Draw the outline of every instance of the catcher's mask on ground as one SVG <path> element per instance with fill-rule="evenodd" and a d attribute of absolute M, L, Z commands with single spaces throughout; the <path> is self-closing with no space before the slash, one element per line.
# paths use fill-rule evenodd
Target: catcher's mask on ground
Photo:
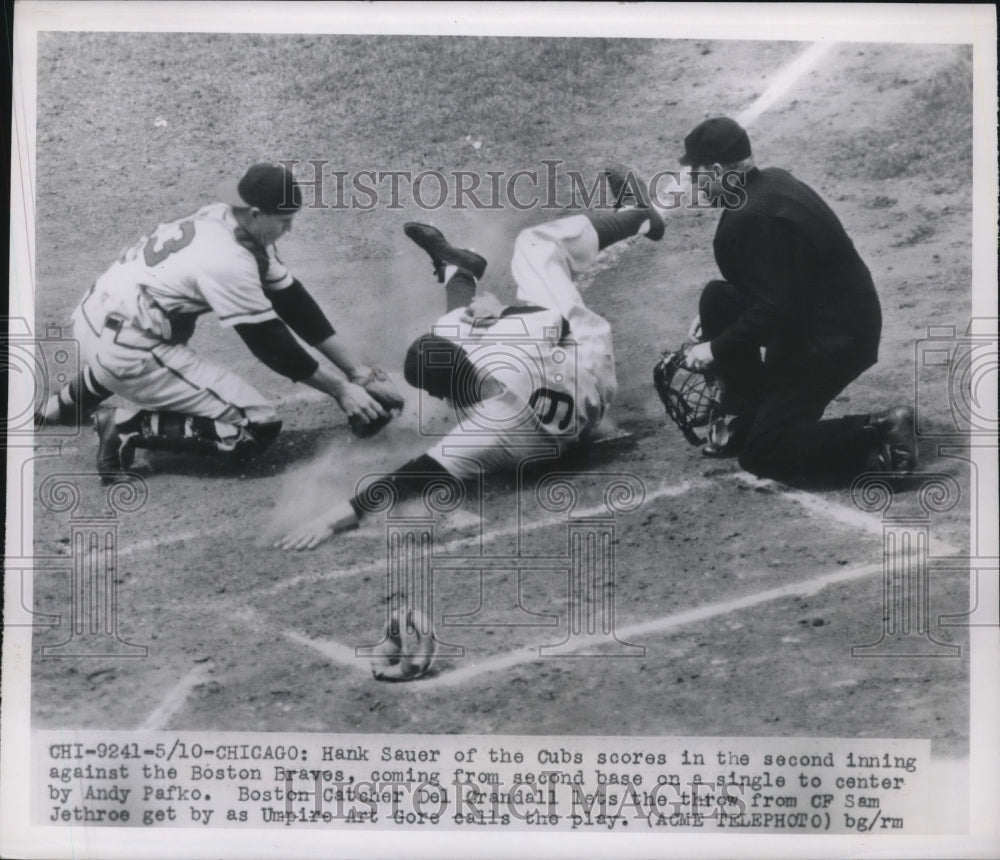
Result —
<path fill-rule="evenodd" d="M 425 390 L 434 397 L 451 399 L 458 407 L 468 407 L 483 400 L 482 388 L 477 370 L 468 358 L 464 349 L 452 341 L 437 335 L 427 334 L 418 338 L 409 346 L 404 362 L 404 377 L 411 386 Z"/>
<path fill-rule="evenodd" d="M 693 344 L 685 343 L 676 350 L 665 350 L 654 367 L 653 379 L 655 388 L 670 418 L 681 430 L 689 443 L 700 446 L 711 439 L 713 423 L 722 416 L 721 405 L 721 384 L 714 375 L 690 370 L 685 367 L 686 354 Z"/>

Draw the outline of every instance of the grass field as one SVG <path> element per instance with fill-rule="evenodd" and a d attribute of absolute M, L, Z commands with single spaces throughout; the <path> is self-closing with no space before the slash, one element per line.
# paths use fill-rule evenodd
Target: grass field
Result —
<path fill-rule="evenodd" d="M 846 488 L 799 490 L 747 480 L 733 462 L 707 463 L 667 422 L 649 380 L 658 350 L 684 338 L 702 284 L 716 274 L 710 246 L 717 215 L 707 211 L 678 211 L 659 246 L 640 241 L 598 266 L 586 298 L 614 326 L 620 393 L 612 418 L 633 440 L 574 467 L 580 510 L 598 510 L 608 473 L 637 476 L 647 501 L 615 519 L 614 625 L 630 659 L 538 659 L 537 647 L 566 639 L 571 613 L 565 520 L 539 509 L 533 486 L 498 479 L 435 526 L 434 625 L 441 639 L 465 649 L 441 660 L 425 683 L 378 685 L 350 649 L 375 641 L 386 614 L 385 525 L 377 521 L 308 555 L 285 555 L 269 546 L 282 527 L 344 494 L 365 473 L 389 469 L 425 448 L 413 409 L 370 444 L 353 441 L 336 406 L 297 391 L 256 363 L 233 334 L 204 319 L 193 346 L 232 368 L 279 402 L 286 429 L 266 458 L 241 474 L 165 457 L 153 460 L 145 505 L 119 522 L 118 617 L 122 638 L 149 647 L 146 660 L 45 660 L 38 649 L 66 638 L 59 628 L 36 630 L 32 696 L 36 727 L 69 727 L 558 734 L 864 736 L 931 738 L 936 755 L 968 754 L 968 651 L 963 628 L 937 626 L 937 616 L 966 612 L 969 582 L 959 573 L 931 575 L 934 640 L 961 647 L 961 657 L 898 660 L 852 658 L 851 649 L 881 636 L 881 520 L 856 508 Z M 571 169 L 591 176 L 608 160 L 625 160 L 647 173 L 676 168 L 685 133 L 705 116 L 744 111 L 805 44 L 764 42 L 48 33 L 38 41 L 37 325 L 65 324 L 82 291 L 141 232 L 209 201 L 214 184 L 262 158 L 328 161 L 327 170 L 539 171 L 559 160 L 558 193 Z M 830 413 L 864 412 L 916 397 L 915 346 L 932 322 L 965 330 L 971 310 L 971 53 L 956 45 L 836 45 L 749 129 L 760 164 L 787 167 L 828 198 L 874 273 L 886 320 L 880 362 L 838 398 Z M 432 321 L 441 298 L 424 259 L 401 236 L 404 221 L 429 220 L 492 260 L 486 286 L 509 296 L 506 261 L 517 230 L 555 215 L 539 207 L 422 211 L 407 192 L 394 208 L 303 210 L 281 254 L 366 359 L 399 373 L 406 345 Z M 968 547 L 970 480 L 964 460 L 942 456 L 931 438 L 922 441 L 923 468 L 957 480 L 962 502 L 930 522 L 939 555 Z M 96 437 L 87 429 L 35 464 L 36 484 L 56 473 L 92 470 Z M 67 563 L 70 516 L 36 508 L 35 555 Z M 943 371 L 918 382 L 928 390 L 926 426 L 944 433 L 952 420 Z M 35 573 L 35 611 L 65 612 L 66 573 Z M 103 509 L 103 492 L 95 479 L 82 481 L 81 512 Z"/>

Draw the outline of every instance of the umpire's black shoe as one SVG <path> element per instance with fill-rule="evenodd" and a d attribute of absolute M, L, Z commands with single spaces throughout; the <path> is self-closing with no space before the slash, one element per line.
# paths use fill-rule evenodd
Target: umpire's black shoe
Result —
<path fill-rule="evenodd" d="M 416 222 L 404 223 L 404 233 L 431 256 L 435 274 L 440 282 L 444 282 L 445 265 L 452 265 L 470 272 L 477 280 L 483 277 L 487 264 L 487 260 L 473 251 L 457 248 L 448 243 L 443 234 L 433 226 Z"/>
<path fill-rule="evenodd" d="M 94 415 L 93 422 L 99 437 L 97 460 L 97 469 L 103 483 L 108 484 L 120 477 L 122 473 L 131 467 L 134 459 L 134 443 L 135 433 L 122 437 L 115 421 L 115 409 L 101 409 Z"/>
<path fill-rule="evenodd" d="M 606 176 L 613 196 L 613 206 L 617 210 L 625 206 L 630 206 L 647 213 L 650 223 L 649 228 L 645 235 L 650 240 L 659 241 L 665 233 L 665 224 L 659 212 L 651 205 L 647 185 L 637 172 L 624 165 L 612 165 L 602 169 L 602 174 Z"/>
<path fill-rule="evenodd" d="M 871 471 L 879 471 L 906 474 L 913 472 L 917 464 L 917 452 L 913 409 L 906 406 L 896 406 L 884 412 L 870 416 L 867 428 L 875 434 L 874 450 L 868 455 L 867 468 Z"/>

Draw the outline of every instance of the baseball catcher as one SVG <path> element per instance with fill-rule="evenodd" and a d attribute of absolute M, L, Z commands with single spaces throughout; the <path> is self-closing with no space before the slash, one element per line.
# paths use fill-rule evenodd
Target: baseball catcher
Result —
<path fill-rule="evenodd" d="M 528 456 L 558 457 L 591 436 L 612 401 L 617 388 L 610 323 L 586 306 L 572 278 L 593 263 L 601 249 L 639 233 L 657 241 L 664 235 L 664 221 L 650 204 L 644 185 L 631 171 L 612 169 L 605 173 L 620 209 L 591 211 L 554 220 L 520 232 L 515 242 L 511 266 L 517 289 L 517 303 L 505 306 L 493 293 L 476 294 L 488 261 L 473 251 L 452 246 L 441 232 L 428 224 L 408 223 L 404 234 L 431 257 L 434 273 L 445 281 L 446 312 L 431 330 L 410 344 L 403 371 L 409 384 L 453 405 L 458 424 L 424 454 L 387 476 L 398 500 L 419 494 L 440 481 L 466 481 L 483 474 L 514 469 Z M 355 527 L 366 512 L 364 500 L 356 495 L 286 535 L 276 545 L 289 550 L 311 549 L 338 532 Z M 633 200 L 624 192 L 631 185 Z"/>
<path fill-rule="evenodd" d="M 95 409 L 94 421 L 99 437 L 97 468 L 105 483 L 113 480 L 132 465 L 135 448 L 204 453 L 242 460 L 266 448 L 280 432 L 281 423 L 273 406 L 255 389 L 233 373 L 202 358 L 187 345 L 199 316 L 213 311 L 223 327 L 232 327 L 258 359 L 277 373 L 326 393 L 340 404 L 355 435 L 368 436 L 382 427 L 404 403 L 383 372 L 361 368 L 306 288 L 288 272 L 276 254 L 275 242 L 290 229 L 302 196 L 287 167 L 264 163 L 253 165 L 242 178 L 219 189 L 218 200 L 181 219 L 159 225 L 151 235 L 142 237 L 100 276 L 73 313 L 74 329 L 85 365 L 79 377 L 50 398 L 36 416 L 36 426 Z M 321 366 L 291 333 L 325 356 L 340 372 Z M 97 409 L 113 393 L 129 403 L 117 409 Z"/>

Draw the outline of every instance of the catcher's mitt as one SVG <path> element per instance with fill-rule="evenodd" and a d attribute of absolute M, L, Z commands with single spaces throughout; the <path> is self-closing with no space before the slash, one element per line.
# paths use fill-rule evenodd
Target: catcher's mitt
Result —
<path fill-rule="evenodd" d="M 688 442 L 694 445 L 701 445 L 709 441 L 713 426 L 723 415 L 720 404 L 722 391 L 720 381 L 711 373 L 694 372 L 684 366 L 687 352 L 695 343 L 688 341 L 675 350 L 664 350 L 654 368 L 653 377 L 654 385 L 668 415 L 681 430 Z"/>
<path fill-rule="evenodd" d="M 359 415 L 349 416 L 349 426 L 352 433 L 359 438 L 365 438 L 373 436 L 389 423 L 395 415 L 399 413 L 405 404 L 405 400 L 399 393 L 385 372 L 376 368 L 370 368 L 367 375 L 355 377 L 352 381 L 364 388 L 371 397 L 378 402 L 387 415 L 368 421 Z"/>
<path fill-rule="evenodd" d="M 404 681 L 417 679 L 425 675 L 430 667 L 436 648 L 435 640 L 425 617 L 418 611 L 410 609 L 402 619 L 398 610 L 392 613 L 385 628 L 383 643 L 376 648 L 371 664 L 372 673 L 376 680 L 391 681 Z"/>

